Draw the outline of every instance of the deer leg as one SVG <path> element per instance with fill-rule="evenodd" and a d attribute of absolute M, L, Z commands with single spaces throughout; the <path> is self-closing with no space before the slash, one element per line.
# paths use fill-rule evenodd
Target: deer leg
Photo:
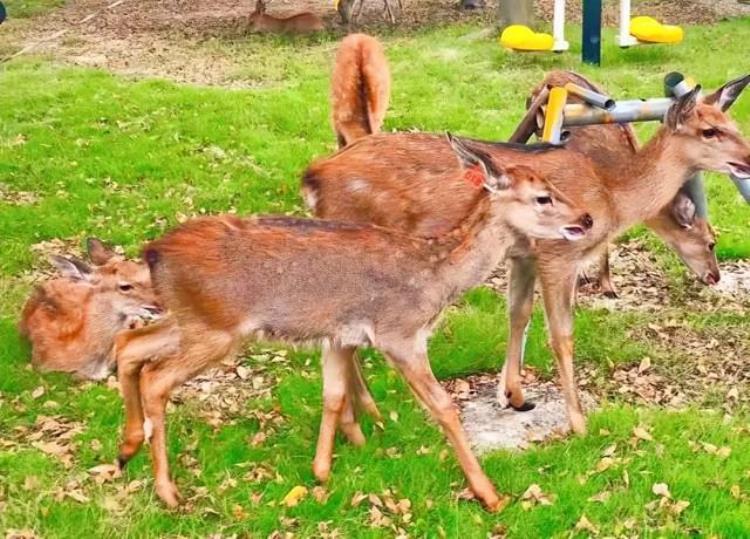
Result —
<path fill-rule="evenodd" d="M 498 496 L 494 487 L 483 471 L 478 461 L 472 452 L 461 423 L 457 410 L 450 397 L 433 375 L 426 352 L 426 343 L 420 343 L 415 347 L 412 342 L 398 347 L 390 346 L 388 350 L 383 350 L 403 375 L 422 404 L 439 424 L 456 452 L 459 462 L 473 492 L 491 512 L 499 511 L 507 504 L 508 498 Z"/>
<path fill-rule="evenodd" d="M 170 507 L 177 507 L 180 495 L 175 485 L 170 479 L 166 443 L 165 409 L 170 394 L 173 389 L 196 375 L 212 363 L 223 358 L 233 349 L 233 336 L 225 332 L 191 328 L 190 334 L 197 336 L 189 342 L 182 341 L 179 353 L 161 361 L 146 364 L 141 371 L 140 386 L 146 423 L 151 431 L 150 442 L 156 494 Z"/>
<path fill-rule="evenodd" d="M 351 400 L 352 396 L 347 394 L 353 357 L 356 347 L 340 347 L 330 344 L 325 344 L 322 351 L 323 377 L 323 410 L 315 457 L 313 463 L 313 473 L 319 481 L 326 482 L 330 473 L 337 424 L 341 425 L 342 431 L 352 433 L 354 422 L 346 425 L 340 423 L 340 419 L 345 408 L 347 400 Z M 359 432 L 359 436 L 364 439 L 357 423 L 356 428 Z"/>
<path fill-rule="evenodd" d="M 577 268 L 571 264 L 571 268 L 566 268 L 553 274 L 545 273 L 541 275 L 544 303 L 550 337 L 551 346 L 555 356 L 561 384 L 571 426 L 573 431 L 578 434 L 586 434 L 585 418 L 580 403 L 574 376 L 573 359 L 574 348 L 573 333 L 573 306 L 572 302 L 577 273 Z"/>
<path fill-rule="evenodd" d="M 121 469 L 125 467 L 128 461 L 138 453 L 145 439 L 144 420 L 139 383 L 141 369 L 146 362 L 167 356 L 175 351 L 179 343 L 179 336 L 175 333 L 173 324 L 165 321 L 131 331 L 122 331 L 115 338 L 115 352 L 120 386 L 125 408 L 125 423 L 123 440 L 117 460 Z"/>
<path fill-rule="evenodd" d="M 600 289 L 603 295 L 609 298 L 617 298 L 618 296 L 612 280 L 609 259 L 609 249 L 607 246 L 600 256 L 599 267 L 599 279 Z"/>
<path fill-rule="evenodd" d="M 353 357 L 351 378 L 352 386 L 352 391 L 355 397 L 357 407 L 365 412 L 377 421 L 381 420 L 382 416 L 370 392 L 360 364 L 359 359 L 356 354 Z"/>
<path fill-rule="evenodd" d="M 536 263 L 534 259 L 528 258 L 512 258 L 511 265 L 508 296 L 509 305 L 510 332 L 507 350 L 507 355 L 498 386 L 497 397 L 499 403 L 503 406 L 509 406 L 519 411 L 527 411 L 534 408 L 534 403 L 525 402 L 521 386 L 520 371 L 523 360 L 527 329 L 530 322 L 534 297 L 534 287 L 536 279 Z"/>

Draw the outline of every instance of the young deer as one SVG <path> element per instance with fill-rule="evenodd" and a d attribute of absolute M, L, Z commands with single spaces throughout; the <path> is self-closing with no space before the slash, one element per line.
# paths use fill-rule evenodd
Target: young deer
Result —
<path fill-rule="evenodd" d="M 379 132 L 387 109 L 390 95 L 390 76 L 388 64 L 381 44 L 374 38 L 364 34 L 351 34 L 342 40 L 337 53 L 331 79 L 331 116 L 333 128 L 340 148 L 366 135 Z"/>
<path fill-rule="evenodd" d="M 696 216 L 695 204 L 682 189 L 676 197 L 653 217 L 645 221 L 646 226 L 653 231 L 675 251 L 689 268 L 706 284 L 716 284 L 721 277 L 714 249 L 716 240 L 714 231 L 707 219 Z M 631 124 L 604 124 L 602 125 L 576 126 L 568 128 L 570 135 L 565 145 L 568 149 L 579 152 L 589 157 L 601 174 L 624 167 L 636 154 L 640 145 Z M 602 89 L 581 75 L 570 71 L 553 71 L 547 75 L 542 83 L 534 89 L 528 102 L 532 101 L 546 86 L 562 86 L 571 82 L 603 94 Z M 610 274 L 608 249 L 604 248 L 599 261 L 599 282 L 602 293 L 609 297 L 617 297 Z M 569 102 L 581 102 L 574 96 L 570 96 Z"/>
<path fill-rule="evenodd" d="M 279 18 L 266 14 L 266 5 L 264 0 L 257 0 L 255 9 L 249 17 L 249 28 L 251 32 L 260 33 L 278 33 L 301 34 L 311 33 L 323 31 L 325 27 L 324 23 L 320 17 L 311 12 L 306 12 L 300 13 L 284 18 Z"/>
<path fill-rule="evenodd" d="M 471 146 L 500 166 L 522 164 L 551 179 L 556 186 L 591 210 L 595 225 L 585 240 L 575 243 L 540 240 L 534 252 L 524 252 L 521 247 L 512 252 L 509 298 L 511 328 L 506 366 L 505 386 L 510 405 L 519 410 L 526 407 L 520 387 L 519 370 L 524 331 L 530 316 L 537 273 L 541 281 L 552 347 L 557 361 L 571 424 L 575 432 L 585 432 L 585 420 L 581 410 L 573 376 L 573 324 L 572 301 L 576 278 L 582 263 L 602 250 L 612 238 L 636 223 L 655 217 L 674 197 L 690 175 L 701 170 L 728 171 L 741 178 L 750 178 L 750 147 L 725 112 L 750 80 L 749 76 L 728 83 L 714 93 L 698 101 L 698 89 L 676 101 L 666 115 L 666 122 L 653 138 L 629 160 L 614 170 L 602 171 L 587 157 L 566 147 L 536 155 L 521 145 L 473 142 Z M 303 191 L 307 200 L 313 201 L 316 215 L 379 224 L 427 237 L 451 228 L 466 214 L 474 196 L 461 179 L 461 173 L 447 156 L 449 148 L 439 136 L 416 133 L 372 135 L 359 140 L 330 158 L 318 162 L 309 167 L 303 178 Z"/>
<path fill-rule="evenodd" d="M 165 405 L 172 389 L 236 350 L 247 337 L 323 342 L 323 413 L 313 470 L 318 479 L 325 482 L 330 472 L 335 430 L 344 409 L 356 348 L 370 345 L 384 353 L 407 380 L 415 394 L 443 428 L 455 450 L 472 489 L 491 511 L 504 505 L 471 452 L 451 399 L 432 375 L 427 355 L 427 339 L 442 309 L 466 289 L 479 283 L 495 268 L 518 231 L 538 238 L 583 239 L 592 225 L 591 218 L 526 167 L 500 167 L 460 139 L 450 139 L 476 194 L 476 203 L 454 231 L 429 241 L 376 226 L 285 217 L 247 218 L 224 216 L 192 220 L 145 246 L 144 253 L 159 297 L 174 319 L 121 335 L 117 344 L 117 364 L 126 410 L 126 425 L 119 460 L 122 466 L 140 449 L 146 430 L 150 432 L 156 492 L 169 507 L 178 503 L 178 491 L 169 478 L 165 441 Z M 349 433 L 361 432 L 357 424 L 349 424 Z"/>
<path fill-rule="evenodd" d="M 78 259 L 53 256 L 52 261 L 63 277 L 48 281 L 37 287 L 25 304 L 19 324 L 19 332 L 30 341 L 32 349 L 32 363 L 38 370 L 74 373 L 78 377 L 97 380 L 104 378 L 114 370 L 114 348 L 115 335 L 122 330 L 134 327 L 159 312 L 147 269 L 144 265 L 125 260 L 107 248 L 97 239 L 91 237 L 88 241 L 88 251 L 94 267 Z"/>

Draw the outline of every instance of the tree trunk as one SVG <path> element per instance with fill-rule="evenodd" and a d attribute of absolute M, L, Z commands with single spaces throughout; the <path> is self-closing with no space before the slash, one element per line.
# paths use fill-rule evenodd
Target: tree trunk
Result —
<path fill-rule="evenodd" d="M 520 24 L 532 27 L 534 20 L 533 0 L 500 0 L 498 8 L 498 22 L 501 29 L 512 24 Z"/>

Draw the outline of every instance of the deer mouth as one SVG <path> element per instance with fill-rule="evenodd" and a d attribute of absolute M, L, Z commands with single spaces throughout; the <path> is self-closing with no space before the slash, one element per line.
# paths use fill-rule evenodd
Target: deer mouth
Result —
<path fill-rule="evenodd" d="M 703 283 L 707 285 L 712 286 L 718 283 L 720 279 L 720 274 L 709 271 L 705 274 L 702 278 Z"/>
<path fill-rule="evenodd" d="M 586 234 L 586 230 L 582 226 L 576 225 L 568 225 L 570 226 L 565 226 L 560 229 L 560 232 L 564 239 L 571 241 L 576 241 L 584 238 Z"/>
<path fill-rule="evenodd" d="M 728 162 L 729 169 L 731 174 L 737 178 L 745 180 L 750 179 L 750 165 L 736 162 Z"/>

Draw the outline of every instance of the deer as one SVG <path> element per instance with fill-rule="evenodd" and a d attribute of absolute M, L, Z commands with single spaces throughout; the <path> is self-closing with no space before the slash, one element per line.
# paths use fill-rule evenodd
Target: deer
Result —
<path fill-rule="evenodd" d="M 365 34 L 350 34 L 342 40 L 337 52 L 332 72 L 330 97 L 331 105 L 331 121 L 340 149 L 357 139 L 380 131 L 388 107 L 390 96 L 390 73 L 388 63 L 382 46 L 378 40 Z"/>
<path fill-rule="evenodd" d="M 716 235 L 707 218 L 697 216 L 695 204 L 683 187 L 670 203 L 665 206 L 652 218 L 645 220 L 644 224 L 663 240 L 699 278 L 705 285 L 714 285 L 720 281 L 720 271 L 715 253 Z M 569 137 L 565 143 L 568 148 L 588 156 L 600 170 L 606 171 L 621 167 L 637 153 L 640 144 L 632 125 L 626 123 L 568 127 Z M 599 93 L 604 93 L 603 89 L 578 73 L 567 71 L 553 71 L 548 74 L 542 83 L 535 88 L 527 101 L 528 106 L 545 87 L 563 86 L 569 82 L 583 86 Z M 604 248 L 599 259 L 599 283 L 601 292 L 605 297 L 616 298 L 617 294 L 611 278 L 608 249 Z M 579 97 L 569 96 L 569 102 L 583 102 Z M 537 118 L 538 125 L 542 125 L 543 119 L 540 112 Z"/>
<path fill-rule="evenodd" d="M 499 165 L 525 165 L 551 180 L 557 188 L 590 208 L 595 224 L 585 240 L 574 244 L 545 240 L 537 241 L 533 251 L 520 244 L 511 248 L 509 292 L 510 336 L 501 382 L 507 404 L 518 411 L 532 408 L 532 403 L 525 402 L 520 386 L 520 367 L 524 330 L 530 318 L 536 279 L 541 282 L 551 348 L 555 356 L 571 428 L 578 434 L 585 433 L 585 418 L 578 398 L 573 369 L 573 293 L 582 264 L 602 251 L 611 239 L 635 224 L 654 218 L 676 195 L 689 176 L 701 170 L 712 170 L 750 179 L 750 147 L 726 112 L 749 82 L 750 75 L 729 82 L 710 95 L 698 99 L 700 87 L 676 100 L 665 115 L 665 122 L 649 142 L 637 150 L 631 158 L 613 170 L 602 170 L 588 157 L 565 147 L 538 156 L 521 145 L 475 141 L 468 143 Z M 447 157 L 449 148 L 439 136 L 423 133 L 372 134 L 356 141 L 330 157 L 315 162 L 303 173 L 302 194 L 316 216 L 372 223 L 427 237 L 452 228 L 466 213 L 474 196 L 461 179 L 461 172 Z"/>
<path fill-rule="evenodd" d="M 45 372 L 53 371 L 71 373 L 77 378 L 96 380 L 104 379 L 115 369 L 114 350 L 115 336 L 121 331 L 133 328 L 157 317 L 160 312 L 146 266 L 120 257 L 96 238 L 88 238 L 87 243 L 89 256 L 94 266 L 74 257 L 52 256 L 51 261 L 61 276 L 42 283 L 36 288 L 24 306 L 18 330 L 30 342 L 32 351 L 31 364 L 38 370 Z"/>
<path fill-rule="evenodd" d="M 454 230 L 433 238 L 419 238 L 374 225 L 287 217 L 240 217 L 229 215 L 199 218 L 187 222 L 144 246 L 143 252 L 158 297 L 170 314 L 168 319 L 119 336 L 115 349 L 126 414 L 124 434 L 118 461 L 123 468 L 149 436 L 157 494 L 169 508 L 179 504 L 179 492 L 169 476 L 165 439 L 165 406 L 172 389 L 214 363 L 235 352 L 248 338 L 321 343 L 323 370 L 323 410 L 313 466 L 314 476 L 323 483 L 329 477 L 336 429 L 342 419 L 356 349 L 369 345 L 382 352 L 404 377 L 417 398 L 441 426 L 456 453 L 472 490 L 490 511 L 499 510 L 508 500 L 499 496 L 470 449 L 453 402 L 431 372 L 426 342 L 442 310 L 467 288 L 480 283 L 489 275 L 518 234 L 580 242 L 596 224 L 575 201 L 560 194 L 549 182 L 523 166 L 498 166 L 482 152 L 475 152 L 463 138 L 449 136 L 446 141 L 465 173 L 467 184 L 476 194 L 476 204 Z M 549 151 L 549 144 L 530 147 L 540 155 Z M 357 424 L 348 424 L 350 434 L 360 430 Z"/>
<path fill-rule="evenodd" d="M 249 17 L 249 31 L 256 33 L 272 33 L 305 34 L 319 32 L 325 30 L 325 24 L 319 16 L 311 12 L 303 12 L 284 18 L 276 17 L 266 14 L 266 4 L 264 0 L 257 0 L 255 9 Z"/>

